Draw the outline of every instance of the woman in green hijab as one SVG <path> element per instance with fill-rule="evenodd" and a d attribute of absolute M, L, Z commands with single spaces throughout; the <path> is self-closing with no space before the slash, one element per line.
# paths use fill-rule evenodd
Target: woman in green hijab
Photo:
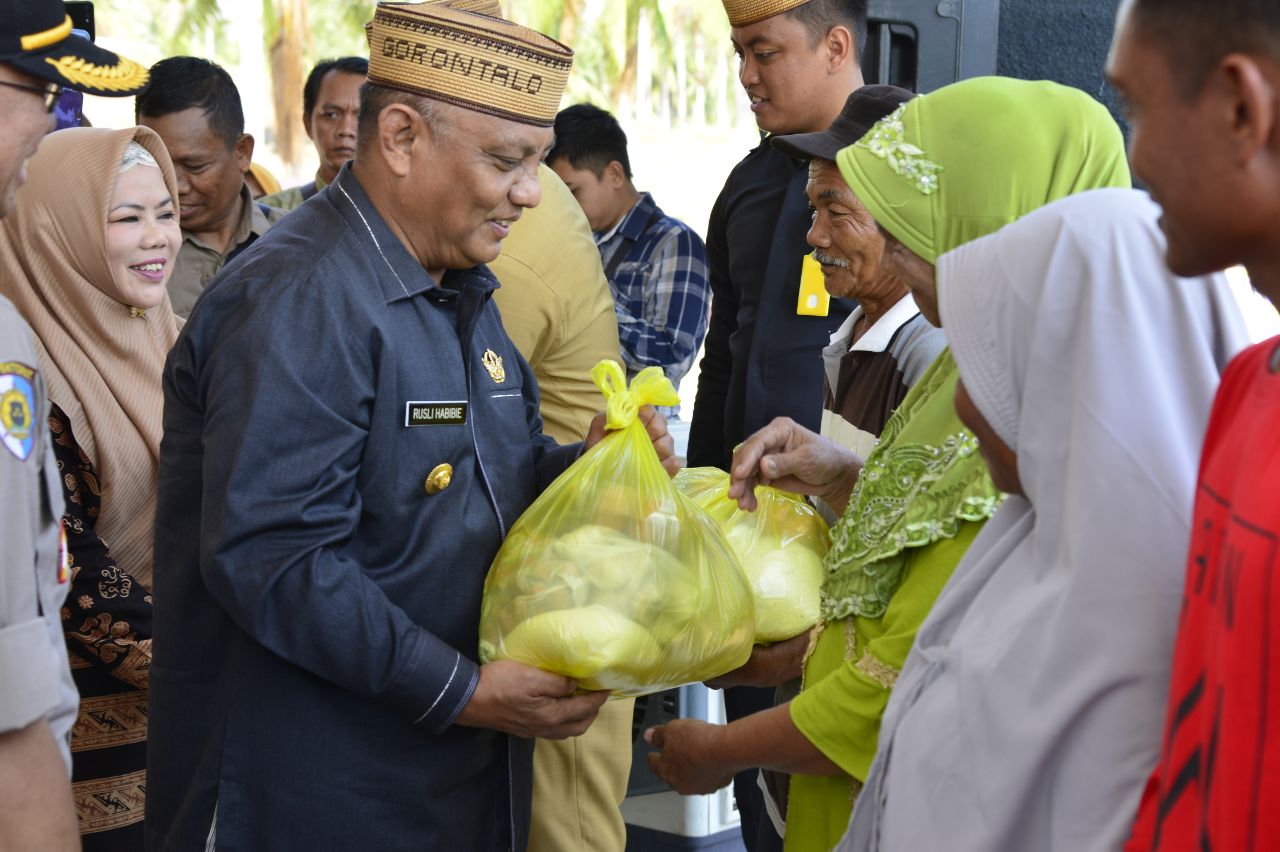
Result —
<path fill-rule="evenodd" d="M 735 454 L 731 495 L 754 509 L 753 484 L 761 482 L 822 497 L 843 511 L 827 561 L 821 604 L 823 619 L 804 657 L 802 691 L 793 701 L 722 727 L 681 719 L 645 735 L 660 752 L 649 756 L 654 771 L 683 793 L 709 792 L 728 783 L 735 773 L 755 766 L 791 774 L 784 843 L 788 852 L 831 850 L 846 830 L 851 810 L 874 756 L 881 717 L 898 672 L 930 607 L 1000 498 L 977 451 L 977 439 L 959 422 L 952 404 L 958 375 L 949 351 L 944 351 L 906 397 L 865 462 L 790 421 L 778 420 L 747 440 Z M 939 255 L 994 231 L 1053 200 L 1090 189 L 1131 185 L 1121 132 L 1104 107 L 1080 91 L 1051 83 L 991 77 L 963 81 L 906 103 L 837 157 L 841 175 L 888 236 L 884 262 L 908 282 L 924 316 L 939 326 L 933 268 Z M 775 682 L 790 674 L 767 662 L 770 652 L 763 648 L 739 679 L 762 686 L 757 673 L 766 670 Z"/>

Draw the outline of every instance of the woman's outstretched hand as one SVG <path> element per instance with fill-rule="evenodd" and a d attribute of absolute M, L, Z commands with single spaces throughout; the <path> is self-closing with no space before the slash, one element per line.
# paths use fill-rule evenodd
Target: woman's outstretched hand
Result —
<path fill-rule="evenodd" d="M 820 497 L 839 514 L 843 513 L 864 461 L 848 449 L 807 429 L 788 418 L 782 417 L 774 420 L 735 448 L 731 465 L 731 482 L 728 494 L 743 510 L 754 511 L 757 505 L 754 493 L 755 485 L 769 485 L 792 492 Z"/>

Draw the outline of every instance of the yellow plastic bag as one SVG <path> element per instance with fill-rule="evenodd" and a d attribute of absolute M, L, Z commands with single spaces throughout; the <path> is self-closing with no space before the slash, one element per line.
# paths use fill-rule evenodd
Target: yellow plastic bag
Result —
<path fill-rule="evenodd" d="M 718 676 L 745 664 L 753 645 L 754 617 L 751 590 L 722 529 L 677 490 L 663 468 L 637 412 L 641 404 L 675 405 L 679 397 L 660 369 L 652 366 L 636 376 L 628 390 L 621 366 L 604 360 L 591 373 L 607 399 L 606 437 L 571 466 L 521 515 L 501 548 L 486 578 L 480 625 L 480 660 L 510 659 L 575 678 L 584 689 L 608 689 L 619 695 L 640 695 Z"/>
<path fill-rule="evenodd" d="M 794 494 L 773 487 L 757 486 L 755 490 L 758 507 L 755 512 L 745 512 L 728 496 L 729 476 L 718 468 L 684 468 L 675 479 L 676 487 L 710 515 L 722 528 L 741 561 L 755 597 L 757 643 L 766 644 L 791 638 L 814 626 L 819 618 L 819 593 L 824 577 L 823 560 L 830 546 L 830 534 L 827 524 L 813 507 Z"/>

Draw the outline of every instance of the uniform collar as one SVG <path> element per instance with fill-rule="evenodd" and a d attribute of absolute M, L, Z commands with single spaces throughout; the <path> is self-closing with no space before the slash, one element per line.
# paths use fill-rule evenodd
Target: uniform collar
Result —
<path fill-rule="evenodd" d="M 241 190 L 239 200 L 241 213 L 238 224 L 225 251 L 219 251 L 198 238 L 193 233 L 183 229 L 182 233 L 184 240 L 189 241 L 199 248 L 224 256 L 228 255 L 247 240 L 251 233 L 261 238 L 272 225 L 253 198 L 248 186 L 244 185 Z"/>
<path fill-rule="evenodd" d="M 327 196 L 372 260 L 380 285 L 389 304 L 430 292 L 435 301 L 451 300 L 463 287 L 474 282 L 489 292 L 498 288 L 498 282 L 485 266 L 447 271 L 441 285 L 437 284 L 392 231 L 377 211 L 347 163 L 343 165 Z"/>
<path fill-rule="evenodd" d="M 247 186 L 242 190 L 243 209 L 248 215 L 242 215 L 241 225 L 236 234 L 237 245 L 247 239 L 250 233 L 260 238 L 272 227 L 272 223 L 263 212 L 261 204 L 253 199 L 252 194 Z"/>

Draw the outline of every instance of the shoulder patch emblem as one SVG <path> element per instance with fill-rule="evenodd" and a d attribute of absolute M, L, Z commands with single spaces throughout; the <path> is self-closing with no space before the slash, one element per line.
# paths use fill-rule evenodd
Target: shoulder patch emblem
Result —
<path fill-rule="evenodd" d="M 0 442 L 21 461 L 25 461 L 31 454 L 34 444 L 34 429 L 38 427 L 35 421 L 34 369 L 18 362 L 2 362 L 0 366 Z"/>
<path fill-rule="evenodd" d="M 482 358 L 482 363 L 495 383 L 500 384 L 504 382 L 506 377 L 502 357 L 498 355 L 491 349 L 486 349 Z"/>

